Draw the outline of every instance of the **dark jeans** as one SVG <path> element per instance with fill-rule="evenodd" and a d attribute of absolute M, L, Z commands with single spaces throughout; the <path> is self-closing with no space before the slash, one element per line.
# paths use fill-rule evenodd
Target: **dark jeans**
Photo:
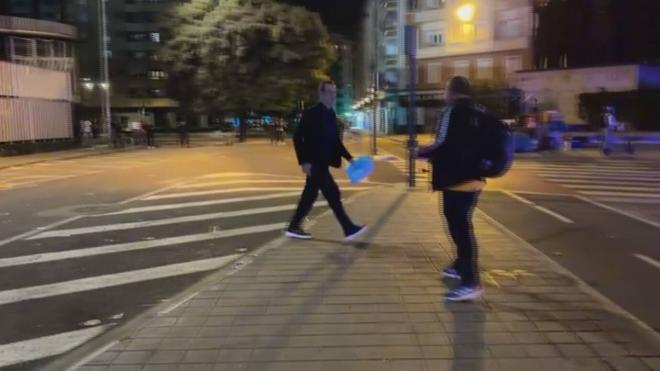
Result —
<path fill-rule="evenodd" d="M 444 213 L 448 226 L 450 234 L 457 248 L 457 258 L 453 265 L 461 277 L 461 284 L 470 286 L 479 284 L 478 255 L 477 244 L 473 229 L 472 220 L 473 211 L 477 203 L 480 192 L 466 192 L 445 190 L 443 193 L 443 203 Z"/>
<path fill-rule="evenodd" d="M 343 230 L 346 235 L 352 232 L 355 226 L 346 213 L 341 202 L 340 191 L 329 170 L 328 166 L 318 165 L 312 165 L 311 176 L 306 177 L 306 183 L 303 191 L 296 211 L 290 223 L 290 228 L 295 228 L 300 227 L 303 219 L 311 210 L 320 190 L 323 194 L 329 205 L 333 211 Z"/>

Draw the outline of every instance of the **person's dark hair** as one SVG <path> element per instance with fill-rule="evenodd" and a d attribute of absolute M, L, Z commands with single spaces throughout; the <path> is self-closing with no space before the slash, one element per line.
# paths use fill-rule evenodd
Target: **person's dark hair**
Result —
<path fill-rule="evenodd" d="M 471 85 L 468 79 L 462 76 L 454 76 L 449 80 L 448 89 L 454 94 L 470 96 L 472 95 L 472 90 Z"/>
<path fill-rule="evenodd" d="M 330 80 L 323 80 L 319 85 L 319 92 L 324 92 L 325 90 L 326 85 L 336 85 L 334 81 Z"/>

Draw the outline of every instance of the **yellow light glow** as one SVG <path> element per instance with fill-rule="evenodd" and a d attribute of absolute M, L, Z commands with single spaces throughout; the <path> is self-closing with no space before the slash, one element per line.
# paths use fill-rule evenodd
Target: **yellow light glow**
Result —
<path fill-rule="evenodd" d="M 474 4 L 464 4 L 457 9 L 456 14 L 459 20 L 463 22 L 469 22 L 473 20 L 475 14 L 476 8 Z"/>

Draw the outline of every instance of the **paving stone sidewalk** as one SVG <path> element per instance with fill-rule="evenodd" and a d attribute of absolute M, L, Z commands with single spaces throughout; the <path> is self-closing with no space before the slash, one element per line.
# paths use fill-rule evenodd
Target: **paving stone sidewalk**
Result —
<path fill-rule="evenodd" d="M 84 371 L 117 370 L 261 370 L 312 371 L 316 370 L 467 371 L 612 371 L 660 370 L 660 349 L 655 333 L 622 314 L 548 259 L 480 213 L 475 214 L 475 225 L 481 248 L 481 266 L 486 292 L 485 300 L 477 303 L 448 303 L 441 299 L 449 284 L 439 279 L 438 270 L 450 262 L 453 250 L 440 219 L 437 195 L 394 187 L 363 194 L 347 206 L 356 221 L 370 223 L 371 229 L 361 242 L 346 244 L 338 241 L 339 229 L 332 215 L 321 216 L 311 231 L 317 237 L 311 241 L 287 241 L 252 258 L 252 262 L 223 275 L 219 274 L 191 299 L 179 307 L 131 329 L 129 334 L 79 369 Z"/>

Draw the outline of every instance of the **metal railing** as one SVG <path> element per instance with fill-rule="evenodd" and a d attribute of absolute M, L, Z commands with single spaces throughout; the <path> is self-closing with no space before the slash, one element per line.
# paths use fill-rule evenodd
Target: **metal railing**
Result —
<path fill-rule="evenodd" d="M 8 16 L 0 16 L 0 33 L 5 32 L 20 33 L 20 34 L 44 36 L 52 36 L 70 39 L 77 39 L 78 33 L 76 27 L 66 24 L 57 22 L 28 18 Z"/>

